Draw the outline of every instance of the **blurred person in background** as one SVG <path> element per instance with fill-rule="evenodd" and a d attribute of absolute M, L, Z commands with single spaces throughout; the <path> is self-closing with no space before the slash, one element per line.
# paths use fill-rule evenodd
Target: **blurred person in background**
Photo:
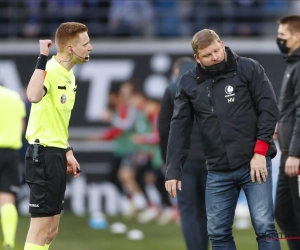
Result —
<path fill-rule="evenodd" d="M 204 250 L 208 249 L 207 222 L 205 204 L 205 190 L 207 173 L 204 154 L 202 148 L 199 129 L 195 122 L 193 126 L 192 133 L 190 137 L 191 143 L 191 147 L 185 164 L 183 168 L 182 183 L 182 190 L 178 192 L 178 204 L 180 212 L 181 224 L 182 230 L 186 244 L 188 250 Z M 195 68 L 196 64 L 194 59 L 187 57 L 180 57 L 174 62 L 172 71 L 175 81 L 168 86 L 161 101 L 161 108 L 158 123 L 158 128 L 160 139 L 160 147 L 164 163 L 166 160 L 166 156 L 170 125 L 174 107 L 174 102 L 177 86 L 176 82 L 180 76 L 190 69 Z"/>
<path fill-rule="evenodd" d="M 71 0 L 67 1 L 61 0 L 42 0 L 38 1 L 34 0 L 22 0 L 24 3 L 24 12 L 26 15 L 26 19 L 24 24 L 22 28 L 22 32 L 25 37 L 39 37 L 52 35 L 55 31 L 57 26 L 62 22 L 73 20 L 80 21 L 84 17 L 83 13 L 84 7 L 84 0 Z M 91 4 L 90 3 L 91 0 L 86 3 Z"/>
<path fill-rule="evenodd" d="M 109 30 L 107 26 L 108 25 L 109 17 L 109 11 L 111 4 L 111 0 L 85 0 L 83 6 L 84 4 L 84 8 L 82 18 L 86 24 L 89 28 L 89 32 L 90 36 L 101 36 L 101 37 L 110 35 L 109 34 Z"/>
<path fill-rule="evenodd" d="M 180 0 L 163 0 L 165 1 L 157 0 L 152 0 L 152 2 L 155 12 L 155 35 L 158 37 L 174 37 L 179 36 L 181 32 L 180 27 L 180 16 L 179 14 L 182 9 L 179 8 L 183 6 L 179 4 Z"/>
<path fill-rule="evenodd" d="M 27 11 L 28 18 L 25 23 L 23 28 L 23 32 L 24 36 L 29 37 L 33 37 L 39 35 L 41 27 L 41 16 L 40 16 L 42 8 L 41 7 L 42 1 L 30 0 L 23 0 L 24 2 L 24 7 L 25 14 Z"/>
<path fill-rule="evenodd" d="M 148 200 L 148 207 L 143 212 L 139 214 L 137 218 L 139 222 L 144 223 L 150 222 L 151 220 L 156 219 L 159 225 L 165 225 L 171 221 L 176 220 L 178 216 L 177 207 L 172 204 L 168 195 L 164 187 L 164 180 L 163 165 L 159 145 L 159 134 L 157 128 L 158 117 L 160 110 L 160 100 L 143 96 L 142 93 L 136 93 L 136 95 L 140 95 L 140 99 L 144 97 L 144 101 L 140 102 L 145 105 L 138 106 L 137 108 L 140 112 L 137 121 L 136 133 L 131 137 L 137 146 L 135 157 L 136 164 L 135 165 L 135 170 L 139 184 L 142 188 L 147 196 Z M 158 200 L 155 200 L 154 192 L 158 192 Z"/>
<path fill-rule="evenodd" d="M 109 11 L 109 20 L 108 25 L 109 31 L 111 36 L 130 37 L 149 36 L 153 36 L 153 29 L 154 11 L 151 2 L 147 0 L 139 1 L 115 0 L 111 0 L 111 3 Z"/>
<path fill-rule="evenodd" d="M 264 11 L 263 7 L 264 1 L 256 0 L 233 0 L 232 3 L 234 11 L 234 14 L 232 18 L 229 18 L 232 24 L 232 29 L 229 35 L 238 36 L 261 36 L 263 33 L 263 25 L 265 16 L 263 11 Z M 252 14 L 255 13 L 255 15 Z M 265 1 L 268 2 L 270 1 Z"/>
<path fill-rule="evenodd" d="M 277 39 L 277 43 L 280 51 L 284 56 L 284 60 L 288 64 L 283 78 L 282 85 L 278 102 L 280 114 L 276 131 L 278 137 L 279 145 L 281 152 L 281 156 L 276 194 L 275 211 L 275 217 L 286 238 L 299 237 L 300 233 L 300 188 L 298 178 L 299 178 L 300 156 L 300 15 L 283 16 L 279 21 Z M 300 249 L 300 241 L 292 239 L 287 241 L 290 249 L 293 250 Z"/>
<path fill-rule="evenodd" d="M 46 6 L 48 6 L 44 9 L 48 12 L 46 12 L 49 17 L 47 22 L 45 22 L 45 26 L 46 24 L 49 31 L 51 36 L 55 32 L 57 27 L 60 23 L 65 22 L 72 22 L 70 21 L 82 22 L 82 20 L 84 16 L 84 11 L 83 0 L 45 0 L 46 2 Z"/>
<path fill-rule="evenodd" d="M 125 81 L 121 86 L 118 93 L 110 93 L 110 101 L 112 109 L 105 111 L 100 120 L 109 122 L 112 126 L 101 134 L 99 139 L 106 140 L 113 140 L 116 142 L 115 151 L 115 164 L 113 164 L 113 171 L 112 175 L 117 177 L 113 182 L 118 186 L 121 193 L 125 193 L 131 204 L 131 208 L 124 215 L 130 218 L 136 216 L 138 221 L 142 223 L 146 223 L 158 217 L 158 221 L 162 224 L 167 223 L 166 216 L 167 209 L 172 207 L 170 200 L 164 188 L 163 182 L 164 176 L 161 171 L 162 163 L 158 145 L 159 139 L 156 127 L 160 104 L 158 100 L 153 100 L 148 98 L 137 88 L 137 84 L 131 81 Z M 154 188 L 160 192 L 161 203 L 154 199 L 149 190 Z"/>
<path fill-rule="evenodd" d="M 31 215 L 30 225 L 25 243 L 24 250 L 41 250 L 48 249 L 51 243 L 57 235 L 61 211 L 63 210 L 64 198 L 66 187 L 66 174 L 71 174 L 75 177 L 80 176 L 80 166 L 75 158 L 73 154 L 73 149 L 68 142 L 68 130 L 70 117 L 74 104 L 77 87 L 75 83 L 75 77 L 72 69 L 74 65 L 88 62 L 92 48 L 88 34 L 88 29 L 84 24 L 72 22 L 67 22 L 60 25 L 57 29 L 55 37 L 55 42 L 57 49 L 57 54 L 48 61 L 49 49 L 52 45 L 52 40 L 39 40 L 40 52 L 35 69 L 32 75 L 27 88 L 27 94 L 28 100 L 32 103 L 29 120 L 26 133 L 26 138 L 29 142 L 29 146 L 27 150 L 25 162 L 25 179 L 30 189 L 30 196 L 29 211 Z"/>
<path fill-rule="evenodd" d="M 9 11 L 10 9 L 10 2 L 12 1 L 7 0 L 4 0 L 0 1 L 0 8 L 2 12 L 0 16 L 0 24 L 6 24 L 4 25 L 2 25 L 0 31 L 0 38 L 9 36 L 11 32 L 10 29 L 9 25 L 7 25 L 9 23 L 11 16 Z"/>
<path fill-rule="evenodd" d="M 22 135 L 22 146 L 19 151 L 20 158 L 19 156 L 19 158 L 21 163 L 20 167 L 21 175 L 21 181 L 20 185 L 25 184 L 24 173 L 24 161 L 26 154 L 27 149 L 29 144 L 28 143 L 25 136 L 25 131 L 28 123 L 31 106 L 31 102 L 28 99 L 26 94 L 27 88 L 26 83 L 24 83 L 23 91 L 23 100 L 25 105 L 26 115 L 24 119 L 24 132 Z"/>
<path fill-rule="evenodd" d="M 16 207 L 16 196 L 19 190 L 20 181 L 19 164 L 19 150 L 22 146 L 22 134 L 25 129 L 25 118 L 26 114 L 25 105 L 20 96 L 14 91 L 0 85 L 0 162 L 0 196 L 1 218 L 1 222 L 3 237 L 4 238 L 3 243 L 4 250 L 13 250 L 15 246 L 15 238 L 18 220 L 18 213 Z"/>
<path fill-rule="evenodd" d="M 136 88 L 132 94 L 131 101 L 131 105 L 136 109 L 136 114 L 134 128 L 133 132 L 130 138 L 131 142 L 136 146 L 135 151 L 133 155 L 132 162 L 132 168 L 129 170 L 131 174 L 129 179 L 127 181 L 136 183 L 140 189 L 143 193 L 146 199 L 146 206 L 136 214 L 139 222 L 145 223 L 155 218 L 157 215 L 156 211 L 148 210 L 151 205 L 151 197 L 147 196 L 146 186 L 151 183 L 152 184 L 156 182 L 153 180 L 153 176 L 149 174 L 149 169 L 151 169 L 151 155 L 149 151 L 149 145 L 145 141 L 144 135 L 152 131 L 152 127 L 150 122 L 147 116 L 147 112 L 149 111 L 148 101 L 146 97 L 142 91 Z M 147 142 L 151 141 L 152 143 L 153 139 L 150 135 Z M 122 178 L 122 175 L 119 176 Z"/>
<path fill-rule="evenodd" d="M 258 248 L 266 250 L 280 250 L 280 242 L 271 238 L 278 238 L 274 221 L 272 191 L 272 164 L 271 160 L 276 154 L 276 148 L 272 138 L 278 117 L 278 110 L 275 95 L 271 84 L 266 75 L 262 66 L 255 60 L 239 56 L 223 43 L 213 30 L 205 29 L 194 34 L 192 41 L 192 46 L 197 67 L 183 74 L 178 81 L 168 143 L 166 165 L 166 189 L 172 197 L 176 197 L 177 189 L 182 190 L 182 168 L 185 162 L 190 146 L 190 136 L 194 119 L 199 127 L 203 151 L 206 158 L 207 176 L 205 200 L 206 204 L 208 236 L 212 244 L 212 249 L 236 249 L 232 231 L 235 210 L 241 188 L 243 189 L 246 195 L 253 225 L 257 238 Z"/>
<path fill-rule="evenodd" d="M 106 110 L 102 115 L 100 119 L 103 121 L 107 122 L 112 126 L 100 135 L 99 139 L 104 140 L 112 140 L 115 142 L 114 155 L 113 171 L 111 175 L 112 180 L 117 186 L 120 192 L 126 194 L 129 198 L 132 210 L 130 209 L 124 213 L 125 216 L 132 217 L 136 212 L 144 210 L 147 206 L 147 201 L 142 189 L 135 179 L 135 176 L 133 162 L 134 155 L 136 151 L 136 144 L 131 140 L 135 132 L 138 113 L 137 109 L 132 103 L 133 93 L 135 92 L 136 84 L 133 80 L 129 80 L 122 83 L 117 93 L 112 93 L 110 97 L 111 104 L 111 108 Z"/>

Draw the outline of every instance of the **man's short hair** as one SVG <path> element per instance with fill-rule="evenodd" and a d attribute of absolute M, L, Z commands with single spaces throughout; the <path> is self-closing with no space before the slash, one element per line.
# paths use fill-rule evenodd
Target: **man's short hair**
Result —
<path fill-rule="evenodd" d="M 65 45 L 66 46 L 72 39 L 76 39 L 78 35 L 78 34 L 89 31 L 88 30 L 88 28 L 83 24 L 75 22 L 65 22 L 60 25 L 56 31 L 55 38 L 55 42 L 58 51 L 62 51 Z"/>
<path fill-rule="evenodd" d="M 205 49 L 215 41 L 221 42 L 219 41 L 221 41 L 219 37 L 216 33 L 215 31 L 208 29 L 203 29 L 198 32 L 193 36 L 191 44 L 192 44 L 192 48 L 194 52 L 194 54 L 198 54 L 198 50 L 201 49 Z"/>
<path fill-rule="evenodd" d="M 282 17 L 279 21 L 279 24 L 286 25 L 287 23 L 289 31 L 292 33 L 300 32 L 300 16 L 298 15 L 288 15 L 290 16 L 286 16 Z"/>

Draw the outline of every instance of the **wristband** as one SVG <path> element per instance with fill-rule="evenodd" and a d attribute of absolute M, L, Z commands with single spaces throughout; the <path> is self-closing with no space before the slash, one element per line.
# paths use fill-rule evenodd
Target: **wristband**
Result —
<path fill-rule="evenodd" d="M 258 139 L 255 145 L 254 152 L 255 153 L 260 154 L 266 156 L 269 146 L 270 145 L 266 142 Z"/>
<path fill-rule="evenodd" d="M 36 69 L 38 69 L 45 70 L 47 62 L 47 56 L 42 54 L 40 54 L 37 61 L 35 68 Z"/>
<path fill-rule="evenodd" d="M 65 152 L 67 153 L 69 151 L 73 151 L 73 147 L 71 146 L 70 146 L 66 148 Z"/>

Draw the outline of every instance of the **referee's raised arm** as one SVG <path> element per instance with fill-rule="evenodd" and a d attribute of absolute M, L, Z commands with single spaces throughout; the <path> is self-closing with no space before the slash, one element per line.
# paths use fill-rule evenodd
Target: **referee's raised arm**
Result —
<path fill-rule="evenodd" d="M 50 40 L 41 40 L 39 41 L 40 45 L 40 54 L 38 57 L 37 63 L 34 71 L 29 82 L 27 89 L 27 94 L 28 100 L 32 103 L 37 103 L 42 99 L 45 94 L 45 90 L 43 85 L 44 81 L 46 62 L 47 64 L 47 58 L 49 54 L 49 49 L 52 45 L 52 41 Z"/>

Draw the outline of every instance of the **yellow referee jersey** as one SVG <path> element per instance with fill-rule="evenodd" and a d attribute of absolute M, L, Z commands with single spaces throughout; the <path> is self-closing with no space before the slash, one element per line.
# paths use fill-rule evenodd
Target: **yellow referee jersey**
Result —
<path fill-rule="evenodd" d="M 19 149 L 22 147 L 22 133 L 23 119 L 26 115 L 25 105 L 18 93 L 2 86 L 0 86 L 0 148 Z"/>
<path fill-rule="evenodd" d="M 34 143 L 35 139 L 39 138 L 41 145 L 62 148 L 66 148 L 68 137 L 68 127 L 72 109 L 74 105 L 76 92 L 75 77 L 72 70 L 69 71 L 59 64 L 54 55 L 47 63 L 46 67 L 44 85 L 46 90 L 46 94 L 39 103 L 33 103 L 31 108 L 28 126 L 26 133 L 26 138 L 30 144 Z"/>

